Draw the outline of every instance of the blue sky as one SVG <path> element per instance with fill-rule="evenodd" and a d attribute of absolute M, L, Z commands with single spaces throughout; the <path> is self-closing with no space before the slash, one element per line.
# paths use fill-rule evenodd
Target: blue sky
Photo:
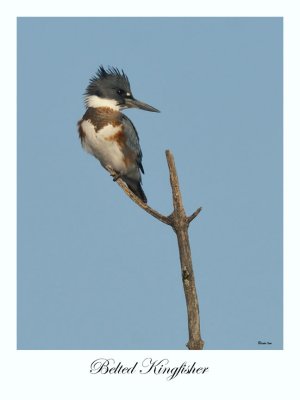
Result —
<path fill-rule="evenodd" d="M 200 306 L 201 329 L 206 349 L 261 349 L 258 341 L 271 341 L 273 350 L 282 348 L 282 18 L 20 18 L 18 22 L 18 349 L 184 349 L 188 339 L 186 313 L 176 238 L 172 230 L 143 212 L 127 198 L 95 159 L 82 150 L 76 131 L 76 124 L 84 112 L 83 91 L 100 64 L 123 68 L 128 75 L 134 96 L 161 110 L 161 115 L 131 109 L 126 112 L 138 130 L 144 157 L 144 189 L 151 206 L 166 214 L 171 213 L 171 195 L 164 152 L 168 147 L 174 154 L 187 214 L 202 206 L 204 211 L 190 226 L 190 239 Z"/>

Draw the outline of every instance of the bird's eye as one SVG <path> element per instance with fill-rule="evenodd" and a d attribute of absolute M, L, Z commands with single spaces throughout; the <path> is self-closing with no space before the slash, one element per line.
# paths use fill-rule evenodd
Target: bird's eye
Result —
<path fill-rule="evenodd" d="M 119 95 L 124 95 L 124 91 L 122 89 L 118 89 L 117 92 Z"/>

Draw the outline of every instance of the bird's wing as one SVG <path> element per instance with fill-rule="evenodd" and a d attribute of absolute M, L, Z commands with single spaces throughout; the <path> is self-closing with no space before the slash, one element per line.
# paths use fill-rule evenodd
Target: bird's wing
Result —
<path fill-rule="evenodd" d="M 139 137 L 137 132 L 133 124 L 129 118 L 123 114 L 122 118 L 122 122 L 124 129 L 124 134 L 126 138 L 126 144 L 130 149 L 130 150 L 136 154 L 136 161 L 138 166 L 144 175 L 144 171 L 142 163 L 142 153 L 139 142 Z"/>

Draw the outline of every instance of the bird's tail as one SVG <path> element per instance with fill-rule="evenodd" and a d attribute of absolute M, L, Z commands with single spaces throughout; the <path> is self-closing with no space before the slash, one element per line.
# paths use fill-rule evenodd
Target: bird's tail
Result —
<path fill-rule="evenodd" d="M 124 176 L 122 176 L 122 178 L 125 182 L 130 190 L 145 203 L 147 203 L 147 198 L 141 186 L 141 182 L 134 180 Z"/>

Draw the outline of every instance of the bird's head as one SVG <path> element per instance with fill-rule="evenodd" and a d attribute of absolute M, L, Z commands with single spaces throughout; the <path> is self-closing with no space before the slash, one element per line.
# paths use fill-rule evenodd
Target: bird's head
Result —
<path fill-rule="evenodd" d="M 122 69 L 120 72 L 117 68 L 111 67 L 105 70 L 103 66 L 100 66 L 95 76 L 91 78 L 85 93 L 85 101 L 87 107 L 109 107 L 117 110 L 129 108 L 137 108 L 153 112 L 160 112 L 157 109 L 147 104 L 135 99 L 132 94 L 128 78 Z"/>

